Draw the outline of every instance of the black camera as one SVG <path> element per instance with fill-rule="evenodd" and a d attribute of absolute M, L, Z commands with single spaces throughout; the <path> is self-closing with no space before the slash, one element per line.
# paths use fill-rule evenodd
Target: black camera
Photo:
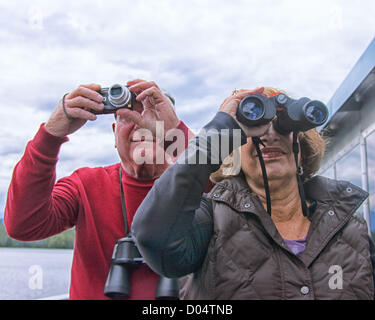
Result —
<path fill-rule="evenodd" d="M 322 125 L 327 121 L 329 113 L 328 109 L 325 104 L 317 100 L 311 100 L 305 97 L 297 100 L 292 99 L 284 94 L 280 93 L 275 96 L 267 98 L 260 94 L 257 94 L 246 97 L 241 101 L 237 110 L 237 120 L 249 127 L 266 124 L 273 120 L 274 129 L 281 134 L 286 134 L 293 131 L 299 132 L 303 132 Z M 277 116 L 274 120 L 275 114 Z"/>
<path fill-rule="evenodd" d="M 130 297 L 130 280 L 131 272 L 145 262 L 138 250 L 132 237 L 128 236 L 117 241 L 113 251 L 110 269 L 107 278 L 104 289 L 104 295 L 113 299 L 126 299 Z M 177 300 L 179 297 L 179 291 L 177 279 L 173 279 L 160 276 L 157 286 L 155 295 L 156 299 L 165 300 Z"/>
<path fill-rule="evenodd" d="M 92 110 L 91 112 L 95 114 L 106 114 L 115 113 L 119 109 L 124 108 L 133 109 L 135 95 L 130 91 L 126 85 L 115 84 L 108 88 L 103 88 L 97 92 L 103 96 L 104 109 L 100 111 Z"/>

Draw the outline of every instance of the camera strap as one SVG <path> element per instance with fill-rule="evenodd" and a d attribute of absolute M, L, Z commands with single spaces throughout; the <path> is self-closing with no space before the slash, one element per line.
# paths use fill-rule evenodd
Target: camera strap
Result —
<path fill-rule="evenodd" d="M 120 163 L 119 174 L 120 185 L 121 203 L 122 211 L 124 220 L 125 230 L 125 236 L 128 236 L 129 230 L 126 211 L 125 200 L 124 192 L 122 182 L 122 174 L 121 165 Z"/>
<path fill-rule="evenodd" d="M 159 276 L 158 284 L 157 284 L 155 296 L 156 300 L 179 300 L 179 291 L 178 282 L 177 278 L 168 278 L 161 276 Z M 125 236 L 131 237 L 131 231 L 129 229 L 126 211 L 125 200 L 124 192 L 122 182 L 122 172 L 121 165 L 120 163 L 119 174 L 120 185 L 121 201 L 122 211 L 124 219 L 125 229 Z M 142 263 L 147 263 L 143 259 L 135 245 L 136 250 L 140 256 Z"/>

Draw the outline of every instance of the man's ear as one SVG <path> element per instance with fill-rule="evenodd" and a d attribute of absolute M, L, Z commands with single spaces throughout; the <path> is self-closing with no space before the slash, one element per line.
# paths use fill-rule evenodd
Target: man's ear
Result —
<path fill-rule="evenodd" d="M 116 139 L 115 131 L 116 129 L 116 123 L 112 123 L 112 129 L 115 136 L 115 148 L 117 148 Z"/>

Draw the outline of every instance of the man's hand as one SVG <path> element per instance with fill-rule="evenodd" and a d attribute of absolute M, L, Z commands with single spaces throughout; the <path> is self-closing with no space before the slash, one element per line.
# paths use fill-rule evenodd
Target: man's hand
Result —
<path fill-rule="evenodd" d="M 63 109 L 63 99 L 61 99 L 58 105 L 48 121 L 45 125 L 46 130 L 51 134 L 58 137 L 64 137 L 75 132 L 85 124 L 88 120 L 93 121 L 97 119 L 96 115 L 95 115 L 88 110 L 92 109 L 100 111 L 104 108 L 103 97 L 97 91 L 101 89 L 101 86 L 97 84 L 90 84 L 80 86 L 72 92 L 66 95 L 64 101 L 65 108 L 67 115 L 65 113 Z"/>
<path fill-rule="evenodd" d="M 240 103 L 245 97 L 256 94 L 262 94 L 265 88 L 261 87 L 254 90 L 248 90 L 242 89 L 237 91 L 236 94 L 232 94 L 230 97 L 226 98 L 220 107 L 220 111 L 230 114 L 234 118 L 245 133 L 247 137 L 258 137 L 264 135 L 271 123 L 264 125 L 252 127 L 248 127 L 238 121 L 236 115 L 238 107 Z"/>
<path fill-rule="evenodd" d="M 156 121 L 164 121 L 164 132 L 174 128 L 178 125 L 179 121 L 172 104 L 168 97 L 164 95 L 158 86 L 153 82 L 149 82 L 138 79 L 127 82 L 129 90 L 136 95 L 136 100 L 143 104 L 143 112 L 141 113 L 134 110 L 124 109 L 117 110 L 117 115 L 124 117 L 128 120 L 133 121 L 138 127 L 150 130 L 155 137 L 156 133 Z"/>

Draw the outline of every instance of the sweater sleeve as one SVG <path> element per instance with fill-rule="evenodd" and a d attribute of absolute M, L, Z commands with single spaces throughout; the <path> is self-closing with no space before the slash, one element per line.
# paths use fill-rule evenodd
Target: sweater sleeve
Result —
<path fill-rule="evenodd" d="M 174 165 L 168 168 L 156 182 L 138 209 L 133 221 L 132 232 L 137 246 L 148 265 L 158 273 L 168 277 L 179 277 L 197 271 L 204 260 L 209 242 L 213 234 L 212 202 L 204 197 L 203 193 L 209 179 L 210 174 L 218 169 L 221 161 L 237 147 L 247 142 L 247 138 L 234 119 L 228 114 L 219 112 L 211 122 L 195 137 L 189 141 L 189 146 Z M 216 132 L 219 139 L 208 139 L 207 134 L 211 130 Z M 224 140 L 228 142 L 225 155 L 220 147 Z M 239 139 L 234 144 L 234 129 L 240 132 Z"/>
<path fill-rule="evenodd" d="M 4 219 L 6 230 L 10 237 L 23 241 L 34 241 L 46 238 L 61 232 L 71 227 L 75 224 L 77 208 L 78 208 L 78 192 L 74 182 L 74 176 L 62 179 L 56 184 L 56 164 L 58 160 L 58 155 L 61 145 L 69 139 L 66 137 L 62 138 L 56 137 L 48 133 L 42 124 L 39 129 L 33 140 L 27 144 L 24 154 L 15 167 L 12 177 L 8 192 L 5 210 Z"/>

